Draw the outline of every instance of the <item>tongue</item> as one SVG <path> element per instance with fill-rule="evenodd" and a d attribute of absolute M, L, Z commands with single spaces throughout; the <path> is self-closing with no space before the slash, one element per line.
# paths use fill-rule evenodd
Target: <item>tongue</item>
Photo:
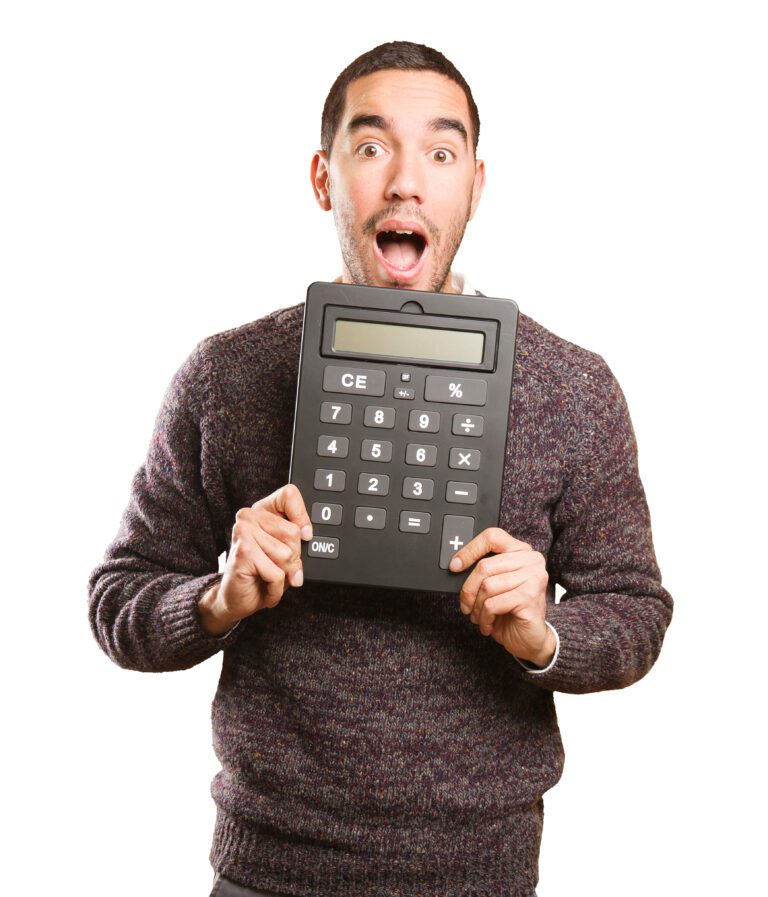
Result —
<path fill-rule="evenodd" d="M 397 268 L 408 269 L 414 266 L 420 257 L 420 254 L 411 240 L 404 240 L 399 242 L 390 241 L 383 244 L 382 249 L 382 253 L 389 263 Z"/>

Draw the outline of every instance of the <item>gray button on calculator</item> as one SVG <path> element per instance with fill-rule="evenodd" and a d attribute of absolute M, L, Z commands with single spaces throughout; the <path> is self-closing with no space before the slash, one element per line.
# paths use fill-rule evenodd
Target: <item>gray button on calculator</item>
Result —
<path fill-rule="evenodd" d="M 446 487 L 446 501 L 451 502 L 470 504 L 475 504 L 477 501 L 477 483 L 449 481 Z"/>
<path fill-rule="evenodd" d="M 325 423 L 348 424 L 351 422 L 352 408 L 352 404 L 341 402 L 334 402 L 326 401 L 321 404 L 320 420 Z"/>
<path fill-rule="evenodd" d="M 389 476 L 385 474 L 371 473 L 364 472 L 359 474 L 358 483 L 358 493 L 363 494 L 388 495 L 389 491 Z"/>
<path fill-rule="evenodd" d="M 473 517 L 453 515 L 444 515 L 439 567 L 446 570 L 453 555 L 467 544 L 473 538 L 475 521 Z"/>
<path fill-rule="evenodd" d="M 314 488 L 318 490 L 343 491 L 345 487 L 346 472 L 342 470 L 320 469 L 316 469 L 314 479 Z"/>
<path fill-rule="evenodd" d="M 361 459 L 383 462 L 389 462 L 392 458 L 392 442 L 388 441 L 380 441 L 364 439 L 361 446 Z"/>
<path fill-rule="evenodd" d="M 318 438 L 317 453 L 319 456 L 323 456 L 345 458 L 348 456 L 349 444 L 349 438 L 341 436 L 320 435 Z"/>
<path fill-rule="evenodd" d="M 468 449 L 456 447 L 452 447 L 450 453 L 449 464 L 449 468 L 469 470 L 478 470 L 480 465 L 481 451 L 474 449 Z"/>
<path fill-rule="evenodd" d="M 383 529 L 386 521 L 386 510 L 382 508 L 364 507 L 360 506 L 355 509 L 355 526 L 360 528 Z"/>
<path fill-rule="evenodd" d="M 365 407 L 364 418 L 364 425 L 368 427 L 394 428 L 395 424 L 395 409 L 391 407 L 386 407 L 369 405 Z"/>
<path fill-rule="evenodd" d="M 461 377 L 461 375 L 448 377 L 444 376 L 430 375 L 426 377 L 424 398 L 429 401 L 475 405 L 486 405 L 487 381 L 482 379 L 473 379 Z"/>
<path fill-rule="evenodd" d="M 403 510 L 400 512 L 399 527 L 400 531 L 407 532 L 428 533 L 430 530 L 431 514 L 427 512 L 422 512 Z"/>
<path fill-rule="evenodd" d="M 393 392 L 393 397 L 399 399 L 407 400 L 411 400 L 415 398 L 415 389 L 408 387 L 396 387 Z"/>
<path fill-rule="evenodd" d="M 410 410 L 408 429 L 412 431 L 434 432 L 438 432 L 440 428 L 440 412 L 430 412 L 417 409 Z"/>
<path fill-rule="evenodd" d="M 310 557 L 322 557 L 332 559 L 338 558 L 339 554 L 339 539 L 331 537 L 322 537 L 318 536 L 313 538 L 307 545 L 307 552 Z"/>
<path fill-rule="evenodd" d="M 414 465 L 435 466 L 437 457 L 437 445 L 409 443 L 406 447 L 406 463 Z"/>
<path fill-rule="evenodd" d="M 310 515 L 312 523 L 320 523 L 330 525 L 340 525 L 342 521 L 342 505 L 334 503 L 329 503 L 313 502 L 311 509 Z"/>
<path fill-rule="evenodd" d="M 342 392 L 380 396 L 384 395 L 386 374 L 383 370 L 369 369 L 329 365 L 324 368 L 323 388 L 324 392 Z"/>
<path fill-rule="evenodd" d="M 430 500 L 433 498 L 434 484 L 434 480 L 409 477 L 405 477 L 403 481 L 402 497 L 425 500 Z"/>
<path fill-rule="evenodd" d="M 482 436 L 484 419 L 482 416 L 458 414 L 454 414 L 453 419 L 452 434 L 476 437 Z"/>

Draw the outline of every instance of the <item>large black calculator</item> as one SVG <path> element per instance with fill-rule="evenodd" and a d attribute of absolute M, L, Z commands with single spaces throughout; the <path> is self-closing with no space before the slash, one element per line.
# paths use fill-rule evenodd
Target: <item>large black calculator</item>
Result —
<path fill-rule="evenodd" d="M 314 281 L 308 288 L 304 312 L 289 480 L 300 489 L 313 523 L 313 538 L 301 546 L 305 580 L 424 591 L 459 592 L 468 572 L 453 573 L 447 569 L 452 555 L 486 527 L 498 526 L 510 409 L 518 313 L 514 300 Z"/>

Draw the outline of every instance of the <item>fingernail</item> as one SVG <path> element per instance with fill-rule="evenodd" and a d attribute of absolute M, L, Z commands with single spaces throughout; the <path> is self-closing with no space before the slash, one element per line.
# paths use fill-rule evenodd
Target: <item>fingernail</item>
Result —
<path fill-rule="evenodd" d="M 455 570 L 459 570 L 462 565 L 461 559 L 456 557 L 451 560 L 450 565 L 450 569 Z"/>
<path fill-rule="evenodd" d="M 312 526 L 308 524 L 303 527 L 301 531 L 301 535 L 303 539 L 309 541 L 312 537 Z"/>
<path fill-rule="evenodd" d="M 468 614 L 470 610 L 469 607 L 462 603 L 460 606 L 461 611 L 464 615 Z"/>
<path fill-rule="evenodd" d="M 303 570 L 299 570 L 294 574 L 293 581 L 293 587 L 300 587 L 303 583 Z"/>

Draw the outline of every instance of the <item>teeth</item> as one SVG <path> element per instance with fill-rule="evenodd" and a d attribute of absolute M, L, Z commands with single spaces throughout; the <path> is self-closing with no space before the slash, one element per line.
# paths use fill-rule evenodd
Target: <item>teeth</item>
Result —
<path fill-rule="evenodd" d="M 407 230 L 396 230 L 395 232 L 399 234 L 413 234 L 413 231 Z"/>

